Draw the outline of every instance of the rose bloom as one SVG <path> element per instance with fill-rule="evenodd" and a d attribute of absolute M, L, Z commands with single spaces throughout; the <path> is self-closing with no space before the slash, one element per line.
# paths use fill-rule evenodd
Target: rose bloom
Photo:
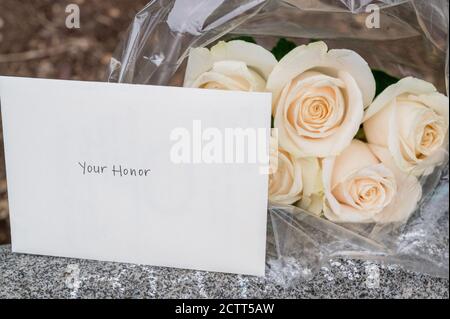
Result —
<path fill-rule="evenodd" d="M 267 78 L 277 62 L 272 53 L 260 46 L 255 44 L 239 40 L 235 40 L 228 42 L 220 42 L 209 50 L 206 48 L 195 48 L 190 51 L 184 82 L 185 87 L 229 90 L 244 91 L 264 91 Z"/>
<path fill-rule="evenodd" d="M 324 216 L 333 222 L 358 223 L 377 223 L 404 222 L 415 209 L 423 193 L 419 182 L 416 177 L 404 173 L 397 168 L 392 157 L 387 149 L 379 146 L 369 145 L 358 140 L 354 140 L 339 156 L 322 159 L 322 173 L 325 197 L 324 204 Z"/>
<path fill-rule="evenodd" d="M 363 119 L 364 107 L 370 105 L 375 94 L 375 81 L 371 71 L 365 60 L 354 51 L 342 49 L 329 50 L 324 42 L 315 42 L 308 45 L 299 46 L 287 54 L 272 71 L 267 82 L 267 90 L 273 93 L 273 104 L 274 126 L 279 130 L 280 146 L 296 157 L 324 157 L 338 155 L 343 149 L 349 145 L 356 134 Z"/>
<path fill-rule="evenodd" d="M 320 166 L 317 158 L 295 158 L 290 154 L 284 150 L 276 147 L 271 142 L 270 157 L 270 163 L 271 169 L 269 177 L 269 198 L 273 203 L 288 204 L 292 204 L 297 202 L 297 206 L 316 214 L 320 213 L 322 209 L 322 197 L 320 194 L 322 187 L 320 176 Z"/>
<path fill-rule="evenodd" d="M 449 105 L 448 97 L 437 92 L 435 87 L 431 84 L 419 79 L 408 77 L 388 87 L 378 96 L 367 110 L 364 119 L 364 129 L 366 137 L 369 143 L 378 145 L 388 148 L 399 168 L 404 171 L 416 175 L 429 174 L 437 164 L 441 163 L 447 154 L 444 148 L 448 129 Z"/>

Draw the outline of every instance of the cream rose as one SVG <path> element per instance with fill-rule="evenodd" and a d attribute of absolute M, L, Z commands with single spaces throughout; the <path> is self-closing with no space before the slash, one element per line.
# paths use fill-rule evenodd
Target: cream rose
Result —
<path fill-rule="evenodd" d="M 246 91 L 264 91 L 267 78 L 277 62 L 274 56 L 268 51 L 259 45 L 239 40 L 227 42 L 220 42 L 209 50 L 206 48 L 195 48 L 190 51 L 184 82 L 185 87 Z"/>
<path fill-rule="evenodd" d="M 422 193 L 421 187 L 416 177 L 401 172 L 396 166 L 388 150 L 379 146 L 369 145 L 354 139 L 351 144 L 339 156 L 322 159 L 322 173 L 325 197 L 324 204 L 324 215 L 330 220 L 335 222 L 364 223 L 375 222 L 379 223 L 402 222 L 406 220 L 415 209 Z"/>
<path fill-rule="evenodd" d="M 364 129 L 368 142 L 388 148 L 399 168 L 404 171 L 415 175 L 419 175 L 431 173 L 434 167 L 442 161 L 446 153 L 444 147 L 448 130 L 449 102 L 448 97 L 437 92 L 435 87 L 431 84 L 419 79 L 408 77 L 388 87 L 378 96 L 367 110 L 364 119 Z"/>
<path fill-rule="evenodd" d="M 271 173 L 269 176 L 269 199 L 275 203 L 286 204 L 292 204 L 297 202 L 297 206 L 316 214 L 320 213 L 322 209 L 322 185 L 320 177 L 320 167 L 317 158 L 295 158 L 283 149 L 276 149 L 274 145 L 277 145 L 271 143 L 270 158 Z"/>
<path fill-rule="evenodd" d="M 324 42 L 314 42 L 314 43 L 297 47 L 285 56 L 273 70 L 267 82 L 267 90 L 273 92 L 273 104 L 274 126 L 279 129 L 280 146 L 296 157 L 324 157 L 338 155 L 345 147 L 349 145 L 356 134 L 363 119 L 364 107 L 370 105 L 375 94 L 375 82 L 371 70 L 363 58 L 353 51 L 343 49 L 329 50 Z"/>

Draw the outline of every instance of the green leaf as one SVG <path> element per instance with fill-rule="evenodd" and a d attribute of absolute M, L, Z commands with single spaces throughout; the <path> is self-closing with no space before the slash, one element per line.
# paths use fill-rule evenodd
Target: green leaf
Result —
<path fill-rule="evenodd" d="M 375 79 L 376 85 L 376 96 L 377 96 L 382 92 L 389 86 L 398 82 L 400 80 L 399 79 L 388 74 L 383 71 L 377 70 L 372 70 L 373 75 Z"/>
<path fill-rule="evenodd" d="M 276 45 L 275 46 L 271 51 L 272 53 L 278 61 L 280 60 L 288 53 L 297 46 L 295 43 L 288 40 L 284 38 L 280 38 Z"/>
<path fill-rule="evenodd" d="M 228 41 L 239 40 L 240 40 L 256 44 L 256 40 L 253 37 L 249 36 L 237 36 L 239 37 L 235 37 L 228 40 Z"/>
<path fill-rule="evenodd" d="M 357 139 L 367 143 L 367 140 L 363 127 L 362 123 L 355 137 L 355 139 Z"/>
<path fill-rule="evenodd" d="M 274 118 L 275 117 L 271 116 L 271 128 L 274 128 Z"/>

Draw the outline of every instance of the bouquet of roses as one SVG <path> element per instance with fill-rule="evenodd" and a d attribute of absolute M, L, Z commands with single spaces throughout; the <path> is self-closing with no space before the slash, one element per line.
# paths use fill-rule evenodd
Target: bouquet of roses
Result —
<path fill-rule="evenodd" d="M 270 175 L 269 196 L 272 201 L 284 204 L 294 204 L 306 210 L 335 222 L 358 223 L 380 223 L 405 222 L 415 209 L 422 195 L 419 178 L 432 172 L 434 167 L 442 163 L 446 157 L 445 143 L 448 130 L 448 97 L 438 92 L 431 83 L 412 77 L 406 77 L 388 86 L 374 99 L 377 90 L 374 75 L 365 60 L 354 51 L 343 49 L 328 50 L 327 45 L 321 41 L 295 47 L 278 61 L 272 53 L 257 44 L 240 40 L 234 40 L 227 42 L 220 42 L 211 48 L 193 48 L 190 53 L 183 86 L 210 89 L 271 92 L 273 97 L 272 109 L 274 132 L 271 148 L 271 165 L 274 172 Z"/>
<path fill-rule="evenodd" d="M 448 141 L 449 101 L 443 93 L 448 86 L 448 1 L 444 0 L 363 0 L 161 0 L 151 2 L 137 14 L 123 43 L 118 48 L 109 66 L 108 81 L 179 86 L 207 89 L 272 92 L 272 134 L 270 146 L 269 205 L 268 211 L 267 274 L 280 283 L 290 284 L 299 278 L 308 278 L 332 257 L 352 257 L 393 262 L 421 272 L 448 277 L 448 175 L 446 170 Z M 380 15 L 367 23 L 371 15 Z"/>

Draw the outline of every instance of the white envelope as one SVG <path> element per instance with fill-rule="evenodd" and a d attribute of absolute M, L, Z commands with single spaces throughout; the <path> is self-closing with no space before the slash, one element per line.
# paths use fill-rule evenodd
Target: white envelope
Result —
<path fill-rule="evenodd" d="M 11 224 L 12 248 L 13 252 L 81 258 L 255 275 L 264 275 L 268 176 L 262 173 L 260 162 L 217 163 L 194 162 L 173 162 L 175 140 L 174 129 L 192 132 L 192 159 L 198 152 L 194 129 L 214 128 L 215 132 L 222 132 L 230 128 L 264 129 L 266 144 L 270 125 L 271 96 L 267 93 L 252 93 L 122 84 L 0 77 L 0 91 Z M 264 155 L 268 161 L 267 150 Z"/>

